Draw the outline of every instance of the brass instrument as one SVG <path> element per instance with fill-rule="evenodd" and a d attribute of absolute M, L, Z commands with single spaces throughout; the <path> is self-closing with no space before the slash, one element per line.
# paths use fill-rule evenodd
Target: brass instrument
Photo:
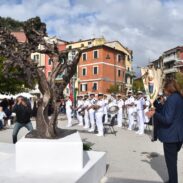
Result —
<path fill-rule="evenodd" d="M 108 113 L 113 115 L 118 113 L 119 109 L 119 107 L 115 105 L 114 105 L 110 107 L 109 106 Z"/>
<path fill-rule="evenodd" d="M 97 110 L 101 107 L 97 105 L 93 105 L 92 108 L 95 110 Z"/>

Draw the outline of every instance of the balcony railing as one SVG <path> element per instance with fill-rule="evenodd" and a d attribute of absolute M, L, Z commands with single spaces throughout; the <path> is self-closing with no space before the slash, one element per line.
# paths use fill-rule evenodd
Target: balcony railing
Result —
<path fill-rule="evenodd" d="M 135 72 L 133 71 L 126 71 L 126 75 L 131 76 L 135 76 Z"/>
<path fill-rule="evenodd" d="M 166 69 L 165 67 L 164 72 L 166 74 L 178 72 L 178 69 L 176 68 L 168 68 Z"/>
<path fill-rule="evenodd" d="M 173 61 L 178 61 L 179 60 L 176 55 L 171 55 L 163 58 L 163 63 L 165 63 Z"/>

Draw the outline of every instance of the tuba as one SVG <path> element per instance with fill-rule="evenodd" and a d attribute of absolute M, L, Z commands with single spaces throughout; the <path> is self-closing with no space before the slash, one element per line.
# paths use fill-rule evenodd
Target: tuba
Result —
<path fill-rule="evenodd" d="M 108 112 L 109 114 L 114 115 L 118 113 L 119 109 L 119 107 L 115 105 L 114 105 L 110 107 L 109 106 Z"/>

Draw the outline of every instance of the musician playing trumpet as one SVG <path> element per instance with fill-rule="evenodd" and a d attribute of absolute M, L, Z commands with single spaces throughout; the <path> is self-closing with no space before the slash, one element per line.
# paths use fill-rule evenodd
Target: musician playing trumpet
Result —
<path fill-rule="evenodd" d="M 118 94 L 117 97 L 117 104 L 119 108 L 117 115 L 117 123 L 119 128 L 123 127 L 122 126 L 123 118 L 123 114 L 124 100 L 123 102 L 121 94 Z"/>
<path fill-rule="evenodd" d="M 84 95 L 84 102 L 83 106 L 82 111 L 84 111 L 84 120 L 85 124 L 84 128 L 87 129 L 89 128 L 89 117 L 88 108 L 90 104 L 90 102 L 88 98 L 88 95 Z"/>
<path fill-rule="evenodd" d="M 133 96 L 132 97 L 132 93 L 130 90 L 128 93 L 128 98 L 125 102 L 125 106 L 127 109 L 128 118 L 129 122 L 128 130 L 132 130 L 134 123 L 134 118 L 133 114 L 134 110 L 134 104 L 135 100 Z"/>

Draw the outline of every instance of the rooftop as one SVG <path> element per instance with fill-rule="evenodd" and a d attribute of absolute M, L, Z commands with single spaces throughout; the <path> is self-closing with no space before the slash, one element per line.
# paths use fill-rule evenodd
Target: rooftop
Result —
<path fill-rule="evenodd" d="M 178 51 L 178 50 L 183 51 L 183 46 L 179 46 L 175 47 L 164 52 L 164 54 L 170 54 L 170 53 Z"/>
<path fill-rule="evenodd" d="M 16 36 L 17 41 L 21 43 L 23 43 L 27 41 L 27 40 L 26 36 L 24 32 L 11 32 L 11 33 L 15 38 Z"/>

